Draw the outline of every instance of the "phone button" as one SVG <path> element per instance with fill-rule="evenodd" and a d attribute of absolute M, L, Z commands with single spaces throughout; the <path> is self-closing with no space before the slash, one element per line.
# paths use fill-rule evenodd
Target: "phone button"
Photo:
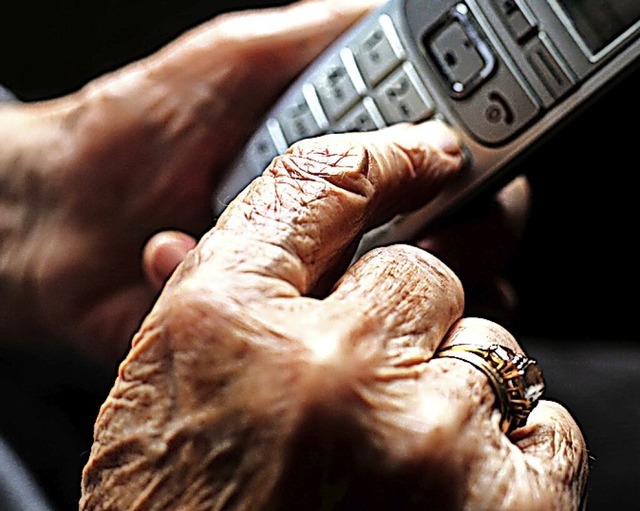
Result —
<path fill-rule="evenodd" d="M 360 95 L 355 86 L 344 64 L 340 55 L 336 53 L 327 65 L 326 69 L 322 71 L 319 75 L 312 78 L 312 82 L 315 87 L 317 95 L 324 111 L 329 120 L 333 122 L 338 119 L 351 107 L 360 99 Z"/>
<path fill-rule="evenodd" d="M 537 99 L 519 79 L 504 65 L 499 66 L 498 72 L 472 95 L 456 103 L 456 111 L 465 125 L 481 142 L 492 145 L 503 143 L 529 124 L 541 111 L 541 107 Z"/>
<path fill-rule="evenodd" d="M 435 29 L 424 38 L 424 44 L 432 59 L 438 68 L 445 82 L 448 86 L 450 95 L 458 99 L 468 96 L 488 78 L 495 70 L 496 60 L 490 47 L 467 6 L 463 3 L 458 3 Z"/>
<path fill-rule="evenodd" d="M 314 115 L 310 106 L 303 94 L 299 94 L 291 104 L 290 106 L 285 109 L 282 115 L 278 116 L 278 120 L 287 143 L 290 144 L 302 139 L 317 136 L 325 132 L 325 130 L 320 124 Z"/>
<path fill-rule="evenodd" d="M 405 64 L 397 70 L 377 87 L 374 92 L 374 98 L 383 115 L 385 122 L 390 125 L 401 122 L 413 122 L 426 119 L 434 115 L 434 102 L 422 84 L 413 66 L 409 62 Z"/>
<path fill-rule="evenodd" d="M 238 193 L 256 177 L 262 173 L 276 156 L 281 153 L 281 147 L 282 141 L 277 141 L 282 138 L 276 119 L 269 119 L 253 136 L 241 156 L 231 167 L 231 171 L 224 175 L 221 181 L 217 183 L 214 199 L 211 205 L 214 217 L 218 217 Z"/>
<path fill-rule="evenodd" d="M 336 125 L 334 131 L 337 132 L 359 132 L 370 131 L 385 127 L 386 124 L 374 102 L 370 97 L 366 97 L 346 114 Z"/>
<path fill-rule="evenodd" d="M 403 61 L 405 53 L 390 16 L 384 15 L 379 18 L 378 22 L 360 36 L 352 46 L 356 62 L 368 86 L 372 87 L 376 85 Z"/>
<path fill-rule="evenodd" d="M 527 57 L 529 61 L 553 98 L 558 99 L 565 95 L 576 83 L 566 65 L 564 65 L 553 48 L 546 34 L 540 33 L 538 37 L 534 38 L 526 47 Z"/>
<path fill-rule="evenodd" d="M 493 2 L 505 24 L 511 32 L 516 41 L 521 43 L 534 33 L 537 27 L 535 19 L 529 12 L 527 8 L 523 6 L 521 0 L 494 0 Z"/>

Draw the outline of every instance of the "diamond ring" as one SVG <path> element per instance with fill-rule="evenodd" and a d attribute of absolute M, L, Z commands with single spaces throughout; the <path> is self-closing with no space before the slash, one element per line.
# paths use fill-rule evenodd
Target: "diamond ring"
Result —
<path fill-rule="evenodd" d="M 436 352 L 433 358 L 454 358 L 467 362 L 483 372 L 487 377 L 496 397 L 496 406 L 501 414 L 500 428 L 503 432 L 508 433 L 526 424 L 527 418 L 536 405 L 544 392 L 545 386 L 542 372 L 535 360 L 529 359 L 523 355 L 503 346 L 495 344 L 486 347 L 469 344 L 460 344 L 446 347 Z"/>

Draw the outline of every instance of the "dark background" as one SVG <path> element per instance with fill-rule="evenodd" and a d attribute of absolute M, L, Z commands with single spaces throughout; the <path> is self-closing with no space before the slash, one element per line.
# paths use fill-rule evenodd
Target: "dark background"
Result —
<path fill-rule="evenodd" d="M 638 126 L 640 73 L 636 72 L 606 95 L 597 106 L 582 114 L 578 122 L 554 136 L 553 140 L 525 161 L 518 170 L 530 178 L 534 194 L 532 214 L 526 234 L 507 271 L 520 297 L 520 308 L 511 329 L 545 369 L 550 397 L 560 400 L 572 410 L 584 429 L 594 455 L 591 509 L 639 509 L 640 407 L 640 353 L 635 326 L 639 277 L 636 262 L 638 146 Z M 189 28 L 225 10 L 289 3 L 265 0 L 250 2 L 179 0 L 64 0 L 55 2 L 24 0 L 0 5 L 0 82 L 15 92 L 22 101 L 46 99 L 74 91 L 93 78 L 151 52 Z M 35 364 L 18 356 L 1 358 L 4 377 L 31 388 L 28 394 L 46 408 L 39 417 L 55 412 L 77 428 L 83 446 L 94 416 L 113 375 L 106 375 L 93 387 L 85 383 L 88 372 L 80 374 L 75 385 L 61 377 L 42 399 L 43 389 L 24 375 L 21 364 Z M 50 495 L 65 510 L 76 497 L 77 485 L 57 480 L 58 468 L 44 465 L 24 429 L 7 427 Z M 51 441 L 40 425 L 34 425 L 34 434 L 59 457 L 59 464 L 66 463 L 64 434 Z M 42 374 L 57 374 L 60 362 L 42 354 Z M 77 456 L 68 463 L 68 471 L 75 474 L 86 458 Z M 18 413 L 27 413 L 23 400 L 12 394 Z"/>

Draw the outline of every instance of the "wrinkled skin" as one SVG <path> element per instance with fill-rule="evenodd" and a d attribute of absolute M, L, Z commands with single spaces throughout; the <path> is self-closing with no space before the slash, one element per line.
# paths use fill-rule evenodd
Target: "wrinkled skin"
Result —
<path fill-rule="evenodd" d="M 372 134 L 333 136 L 301 143 L 282 156 L 231 205 L 217 224 L 179 266 L 140 329 L 97 420 L 93 447 L 83 475 L 82 510 L 295 510 L 361 509 L 572 510 L 578 507 L 587 474 L 586 449 L 582 435 L 568 412 L 556 403 L 540 402 L 524 427 L 507 436 L 500 431 L 492 391 L 482 373 L 462 361 L 432 358 L 436 348 L 451 343 L 502 344 L 521 351 L 513 337 L 495 322 L 465 317 L 462 283 L 446 265 L 425 251 L 400 245 L 372 251 L 345 272 L 329 293 L 321 293 L 318 285 L 340 268 L 361 230 L 385 220 L 401 204 L 408 209 L 418 198 L 430 197 L 461 168 L 461 154 L 450 134 L 434 122 L 415 127 L 401 126 Z"/>
<path fill-rule="evenodd" d="M 310 0 L 282 8 L 223 15 L 194 29 L 151 56 L 92 81 L 76 93 L 50 101 L 25 104 L 0 104 L 0 296 L 0 339 L 22 344 L 30 340 L 45 340 L 77 351 L 110 368 L 124 357 L 132 336 L 171 272 L 211 224 L 210 198 L 219 175 L 280 92 L 317 54 L 360 17 L 379 4 L 381 0 Z M 452 265 L 467 287 L 468 309 L 506 321 L 516 304 L 511 288 L 499 276 L 522 232 L 528 190 L 522 178 L 498 194 L 485 215 L 472 212 L 473 223 L 450 226 L 441 232 L 425 232 L 424 246 Z"/>
<path fill-rule="evenodd" d="M 83 477 L 83 509 L 376 509 L 575 509 L 586 475 L 584 439 L 568 413 L 556 404 L 540 403 L 526 427 L 507 438 L 498 430 L 491 391 L 478 371 L 454 360 L 431 360 L 435 348 L 449 342 L 501 342 L 517 348 L 509 333 L 494 323 L 461 318 L 464 304 L 460 280 L 439 260 L 419 250 L 396 246 L 370 254 L 342 276 L 358 232 L 387 218 L 400 205 L 409 208 L 429 199 L 460 167 L 460 152 L 431 124 L 354 137 L 333 137 L 297 146 L 237 201 L 216 227 L 195 248 L 195 240 L 210 227 L 209 199 L 218 175 L 286 84 L 317 54 L 378 1 L 308 1 L 284 9 L 221 17 L 192 31 L 154 55 L 94 81 L 73 95 L 42 103 L 0 107 L 0 337 L 20 343 L 33 336 L 71 346 L 109 366 L 126 354 L 132 332 L 139 331 L 96 424 L 96 440 Z M 527 191 L 520 179 L 497 196 L 489 215 L 429 235 L 417 244 L 445 260 L 471 288 L 501 281 L 497 275 L 521 231 Z M 168 277 L 188 253 L 140 328 L 140 323 Z M 513 304 L 507 287 L 499 286 L 498 306 Z"/>
<path fill-rule="evenodd" d="M 131 339 L 165 279 L 201 235 L 211 226 L 211 195 L 217 179 L 259 119 L 287 85 L 322 49 L 377 4 L 378 0 L 314 0 L 279 9 L 223 15 L 199 26 L 150 56 L 91 82 L 77 92 L 50 101 L 0 106 L 0 338 L 24 344 L 28 338 L 49 340 L 75 349 L 110 367 L 124 356 Z M 150 243 L 148 263 L 143 269 L 140 256 L 146 243 Z"/>
<path fill-rule="evenodd" d="M 44 341 L 75 350 L 109 368 L 125 355 L 132 337 L 171 272 L 211 224 L 210 198 L 219 175 L 281 91 L 321 50 L 382 0 L 309 0 L 278 9 L 227 14 L 195 28 L 148 57 L 92 81 L 76 93 L 50 101 L 24 104 L 0 104 L 0 329 L 1 341 L 24 344 L 29 340 Z M 523 231 L 528 193 L 526 181 L 520 178 L 502 191 L 480 216 L 476 210 L 466 217 L 474 220 L 449 226 L 440 232 L 428 231 L 420 244 L 448 262 L 465 283 L 469 311 L 507 321 L 516 304 L 514 293 L 499 274 Z"/>

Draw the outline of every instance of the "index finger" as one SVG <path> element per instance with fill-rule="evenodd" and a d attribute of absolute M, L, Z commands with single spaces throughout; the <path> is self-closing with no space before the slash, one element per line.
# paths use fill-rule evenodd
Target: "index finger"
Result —
<path fill-rule="evenodd" d="M 446 181 L 455 175 L 462 165 L 463 159 L 461 148 L 452 131 L 439 121 L 431 121 L 418 125 L 403 124 L 375 132 L 334 135 L 305 140 L 294 145 L 288 152 L 274 160 L 267 170 L 229 205 L 215 227 L 201 243 L 201 257 L 211 257 L 235 274 L 259 275 L 268 279 L 274 278 L 292 285 L 297 293 L 304 294 L 310 291 L 321 275 L 338 262 L 363 231 L 385 221 L 398 213 L 415 209 L 436 195 Z M 216 246 L 226 250 L 217 252 Z"/>

